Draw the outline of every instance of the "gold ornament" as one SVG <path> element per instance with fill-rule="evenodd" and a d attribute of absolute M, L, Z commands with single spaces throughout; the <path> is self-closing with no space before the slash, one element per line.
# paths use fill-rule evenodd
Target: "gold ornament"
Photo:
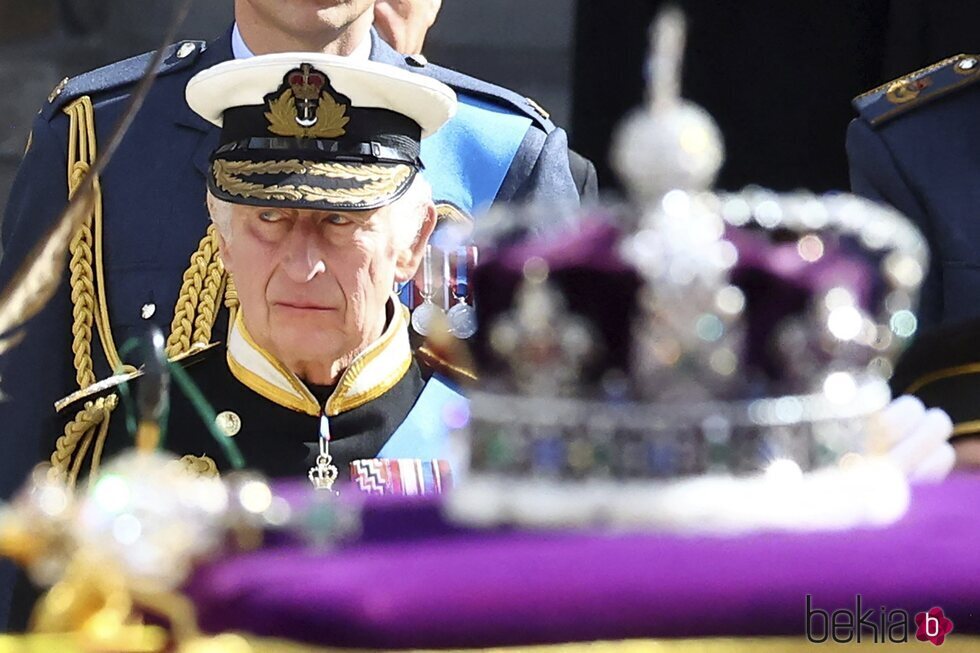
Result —
<path fill-rule="evenodd" d="M 269 111 L 264 114 L 269 122 L 269 131 L 274 134 L 302 138 L 336 138 L 345 134 L 344 126 L 350 121 L 346 114 L 346 105 L 341 104 L 325 93 L 321 93 L 317 106 L 314 123 L 310 126 L 301 125 L 293 90 L 287 87 L 277 99 L 268 101 Z"/>

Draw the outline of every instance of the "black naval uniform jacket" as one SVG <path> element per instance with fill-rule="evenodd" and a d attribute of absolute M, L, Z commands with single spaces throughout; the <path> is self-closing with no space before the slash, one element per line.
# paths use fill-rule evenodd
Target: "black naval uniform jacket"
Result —
<path fill-rule="evenodd" d="M 178 383 L 171 379 L 169 410 L 163 447 L 200 472 L 232 470 L 231 461 L 217 438 L 228 438 L 242 454 L 245 467 L 273 478 L 303 478 L 315 461 L 322 414 L 329 419 L 331 441 L 329 449 L 339 473 L 338 483 L 350 480 L 350 462 L 380 456 L 395 433 L 399 434 L 396 456 L 429 459 L 447 457 L 447 431 L 437 428 L 446 403 L 465 400 L 415 359 L 409 343 L 407 309 L 391 304 L 391 320 L 380 338 L 357 356 L 333 387 L 321 387 L 305 384 L 251 338 L 239 314 L 228 335 L 227 343 L 216 343 L 193 350 L 175 362 L 185 371 L 216 414 L 217 433 L 210 432 L 202 417 Z M 139 391 L 140 376 L 136 372 L 91 386 L 59 401 L 53 433 L 59 435 L 89 402 L 115 394 L 119 403 L 111 414 L 102 459 L 134 445 L 133 435 L 129 430 L 123 385 L 131 408 Z M 60 450 L 62 469 L 67 470 L 81 456 L 80 468 L 87 473 L 93 463 L 92 448 L 77 447 L 65 456 L 64 447 L 50 437 L 49 454 Z"/>
<path fill-rule="evenodd" d="M 980 56 L 958 55 L 872 90 L 854 99 L 854 105 L 861 115 L 851 123 L 847 133 L 847 148 L 853 192 L 891 205 L 911 219 L 927 239 L 931 252 L 931 262 L 920 297 L 919 318 L 922 330 L 980 315 L 980 156 Z"/>

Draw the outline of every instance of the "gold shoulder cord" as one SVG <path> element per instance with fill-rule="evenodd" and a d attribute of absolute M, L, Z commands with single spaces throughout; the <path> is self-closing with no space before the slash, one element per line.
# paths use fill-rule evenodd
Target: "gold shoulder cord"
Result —
<path fill-rule="evenodd" d="M 83 389 L 97 382 L 92 351 L 92 326 L 96 327 L 107 361 L 114 373 L 136 371 L 134 367 L 122 364 L 112 335 L 106 298 L 103 253 L 103 206 L 101 189 L 97 177 L 94 183 L 94 207 L 88 220 L 78 229 L 70 244 L 70 283 L 73 308 L 72 351 L 78 386 Z M 172 357 L 188 353 L 195 345 L 209 344 L 217 311 L 223 299 L 233 316 L 237 308 L 237 295 L 219 257 L 215 228 L 212 224 L 191 258 L 191 264 L 184 276 L 170 335 L 167 341 L 167 356 Z M 91 471 L 93 478 L 98 469 L 111 415 L 118 404 L 118 395 L 110 395 L 87 403 L 65 427 L 51 458 L 51 474 L 74 487 L 89 448 L 94 444 Z M 70 199 L 81 187 L 97 156 L 97 146 L 92 101 L 87 95 L 73 102 L 64 109 L 69 118 L 68 151 L 68 189 Z M 198 467 L 203 463 L 195 458 L 191 466 Z M 211 472 L 207 465 L 200 471 Z"/>
<path fill-rule="evenodd" d="M 96 326 L 108 364 L 114 373 L 135 371 L 134 367 L 124 365 L 119 357 L 111 331 L 106 298 L 103 256 L 103 208 L 101 188 L 97 177 L 94 181 L 94 204 L 92 214 L 76 233 L 70 244 L 70 281 L 73 306 L 72 347 L 77 382 L 80 388 L 85 388 L 96 381 L 92 358 L 92 323 Z M 87 95 L 73 102 L 63 110 L 69 116 L 68 173 L 69 199 L 78 191 L 97 156 L 97 144 L 92 103 Z"/>
<path fill-rule="evenodd" d="M 101 189 L 97 178 L 93 181 L 95 194 L 92 214 L 74 235 L 70 245 L 70 282 L 73 307 L 72 348 L 77 384 L 83 389 L 97 382 L 92 357 L 92 326 L 96 327 L 108 362 L 114 373 L 137 371 L 134 367 L 122 364 L 111 331 L 106 298 L 103 256 L 103 206 Z M 223 303 L 229 311 L 229 330 L 234 323 L 238 307 L 237 291 L 219 256 L 217 234 L 214 225 L 210 226 L 191 257 L 189 267 L 185 273 L 166 345 L 166 354 L 171 358 L 188 354 L 196 347 L 209 344 L 217 313 Z M 94 441 L 91 474 L 97 472 L 112 412 L 118 404 L 117 394 L 88 402 L 67 425 L 51 457 L 52 474 L 74 486 L 87 453 Z M 85 95 L 63 109 L 69 118 L 68 175 L 69 199 L 78 191 L 98 155 L 92 101 Z M 182 463 L 207 475 L 216 471 L 210 459 L 185 456 Z"/>
<path fill-rule="evenodd" d="M 188 352 L 196 345 L 205 345 L 210 342 L 212 330 L 218 308 L 227 283 L 224 267 L 219 255 L 216 230 L 213 224 L 208 227 L 206 235 L 201 239 L 197 250 L 190 257 L 190 265 L 183 275 L 183 279 L 175 309 L 170 333 L 166 345 L 166 354 L 171 358 Z"/>
<path fill-rule="evenodd" d="M 86 403 L 71 422 L 67 424 L 62 435 L 57 441 L 55 450 L 50 457 L 51 467 L 48 472 L 52 480 L 64 481 L 70 488 L 74 488 L 80 471 L 89 449 L 94 441 L 95 447 L 92 457 L 90 479 L 94 479 L 98 471 L 105 441 L 108 433 L 109 421 L 111 414 L 118 404 L 118 395 L 112 394 Z"/>

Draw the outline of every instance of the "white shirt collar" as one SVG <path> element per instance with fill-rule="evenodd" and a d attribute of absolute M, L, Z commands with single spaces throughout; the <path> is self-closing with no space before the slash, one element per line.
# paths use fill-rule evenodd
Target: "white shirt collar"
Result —
<path fill-rule="evenodd" d="M 251 58 L 254 54 L 245 42 L 241 35 L 237 22 L 234 25 L 232 33 L 232 51 L 235 59 L 244 59 Z M 371 52 L 371 39 L 369 35 L 368 37 L 364 39 L 348 57 L 355 60 L 369 60 Z"/>
<path fill-rule="evenodd" d="M 249 48 L 244 41 L 242 37 L 236 21 L 233 27 L 232 36 L 232 51 L 235 59 L 245 59 L 253 57 L 254 53 Z"/>

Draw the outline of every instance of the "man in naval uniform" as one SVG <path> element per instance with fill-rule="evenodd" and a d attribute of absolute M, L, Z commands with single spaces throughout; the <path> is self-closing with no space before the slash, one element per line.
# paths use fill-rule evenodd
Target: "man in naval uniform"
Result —
<path fill-rule="evenodd" d="M 209 158 L 207 203 L 224 265 L 236 287 L 239 301 L 224 343 L 198 346 L 178 358 L 215 411 L 221 436 L 232 438 L 246 465 L 274 477 L 350 477 L 350 462 L 370 458 L 446 459 L 448 434 L 441 418 L 446 406 L 464 399 L 415 361 L 409 342 L 407 310 L 393 294 L 393 285 L 413 278 L 438 218 L 428 183 L 421 175 L 420 141 L 435 134 L 457 110 L 454 92 L 439 82 L 385 65 L 317 54 L 277 54 L 220 64 L 195 76 L 187 86 L 188 104 L 198 115 L 221 128 L 217 147 Z M 85 440 L 102 439 L 99 451 L 112 452 L 132 445 L 118 385 L 140 380 L 137 372 L 77 392 L 58 403 L 60 433 L 51 460 L 56 472 L 73 481 L 79 470 L 97 465 Z M 190 401 L 174 387 L 165 446 L 201 470 L 229 469 L 230 461 Z M 311 473 L 311 452 L 324 454 L 321 468 Z"/>
<path fill-rule="evenodd" d="M 851 123 L 847 135 L 847 149 L 854 192 L 890 204 L 912 219 L 928 240 L 932 258 L 920 296 L 919 335 L 899 361 L 891 383 L 894 395 L 909 394 L 934 412 L 941 410 L 950 416 L 957 466 L 970 469 L 980 466 L 980 440 L 975 408 L 978 353 L 975 344 L 980 329 L 980 222 L 977 215 L 980 208 L 980 122 L 980 56 L 959 54 L 866 92 L 853 100 L 860 116 Z"/>
<path fill-rule="evenodd" d="M 931 262 L 922 291 L 919 315 L 920 330 L 980 315 L 980 184 L 980 121 L 980 57 L 959 54 L 871 90 L 855 98 L 854 105 L 860 115 L 851 124 L 846 135 L 852 187 L 856 193 L 891 205 L 913 220 L 926 237 L 931 249 Z"/>
<path fill-rule="evenodd" d="M 425 62 L 421 56 L 400 56 L 372 30 L 372 0 L 303 3 L 274 0 L 235 0 L 236 23 L 225 35 L 210 43 L 185 41 L 168 48 L 156 81 L 143 106 L 101 178 L 99 199 L 86 228 L 73 242 L 60 289 L 42 313 L 30 322 L 23 342 L 0 358 L 0 380 L 6 401 L 0 403 L 0 461 L 0 497 L 7 497 L 21 483 L 39 452 L 40 421 L 55 400 L 125 367 L 119 348 L 153 324 L 168 336 L 170 355 L 184 354 L 192 342 L 212 337 L 198 327 L 198 317 L 235 301 L 228 293 L 216 299 L 205 292 L 220 275 L 213 237 L 206 236 L 205 180 L 209 170 L 209 156 L 220 138 L 217 128 L 190 109 L 183 96 L 186 83 L 195 73 L 221 62 L 276 51 L 319 51 L 387 63 L 450 85 L 459 97 L 459 110 L 443 129 L 421 145 L 436 206 L 453 206 L 464 214 L 491 203 L 512 200 L 551 200 L 577 204 L 579 196 L 569 170 L 566 136 L 527 100 L 507 90 Z M 0 283 L 5 286 L 79 185 L 120 116 L 150 57 L 146 54 L 60 83 L 39 113 L 0 228 L 4 256 L 0 271 Z"/>

